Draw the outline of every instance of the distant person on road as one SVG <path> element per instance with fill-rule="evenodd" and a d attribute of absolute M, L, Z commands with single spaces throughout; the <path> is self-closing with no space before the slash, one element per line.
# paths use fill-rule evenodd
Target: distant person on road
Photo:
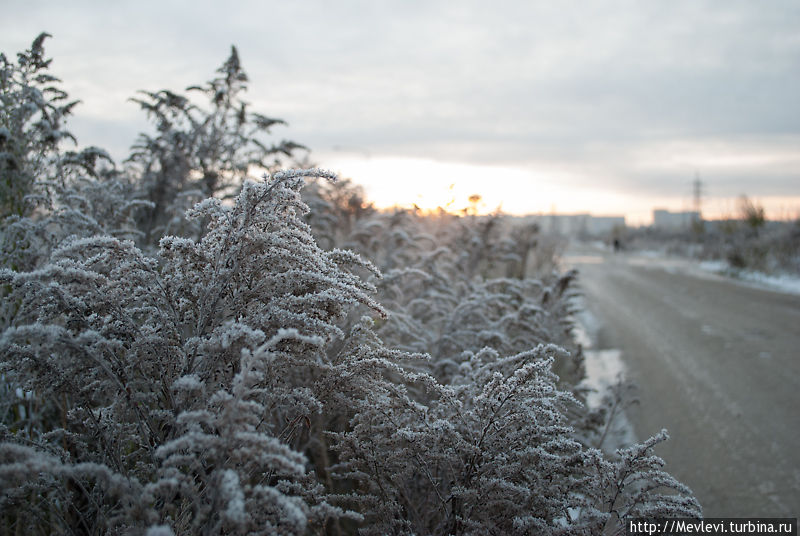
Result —
<path fill-rule="evenodd" d="M 615 253 L 620 251 L 621 247 L 621 244 L 619 239 L 618 238 L 614 238 L 613 241 L 613 248 Z"/>

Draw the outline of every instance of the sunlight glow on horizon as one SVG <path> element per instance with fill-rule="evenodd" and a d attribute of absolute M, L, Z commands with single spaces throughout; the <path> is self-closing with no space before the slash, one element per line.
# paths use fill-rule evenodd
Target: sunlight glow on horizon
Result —
<path fill-rule="evenodd" d="M 450 212 L 458 213 L 474 204 L 468 199 L 474 195 L 482 196 L 477 205 L 478 213 L 485 214 L 497 211 L 514 215 L 545 214 L 590 214 L 594 216 L 625 216 L 628 225 L 647 225 L 651 223 L 653 209 L 664 208 L 674 212 L 693 210 L 688 194 L 682 196 L 655 198 L 598 188 L 575 187 L 575 178 L 564 171 L 537 171 L 531 169 L 446 162 L 422 158 L 340 155 L 331 155 L 323 165 L 364 188 L 367 200 L 382 209 L 396 207 L 411 208 L 415 205 L 425 211 L 435 211 L 440 207 Z M 793 219 L 800 216 L 800 197 L 768 197 L 753 197 L 754 202 L 762 204 L 771 219 Z M 707 219 L 736 217 L 739 198 L 704 199 L 703 217 Z"/>
<path fill-rule="evenodd" d="M 480 213 L 488 213 L 499 209 L 504 213 L 518 215 L 530 214 L 587 212 L 586 206 L 596 206 L 591 212 L 596 215 L 611 213 L 603 207 L 620 210 L 630 200 L 624 195 L 585 188 L 571 188 L 565 184 L 572 182 L 566 172 L 538 172 L 530 169 L 439 161 L 421 158 L 344 156 L 326 159 L 325 166 L 364 187 L 367 198 L 379 208 L 408 207 L 415 205 L 424 210 L 436 210 L 439 206 L 454 213 L 472 205 L 468 198 L 473 195 L 481 195 L 478 207 Z"/>

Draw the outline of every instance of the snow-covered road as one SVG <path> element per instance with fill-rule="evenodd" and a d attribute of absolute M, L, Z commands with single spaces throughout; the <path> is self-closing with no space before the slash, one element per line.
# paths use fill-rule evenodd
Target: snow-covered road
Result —
<path fill-rule="evenodd" d="M 667 428 L 673 438 L 656 451 L 667 460 L 666 470 L 694 489 L 707 517 L 729 516 L 794 517 L 800 513 L 800 296 L 750 287 L 700 269 L 694 262 L 625 253 L 616 254 L 596 247 L 575 245 L 568 250 L 563 263 L 579 270 L 584 305 L 598 322 L 593 334 L 595 349 L 620 349 L 627 376 L 638 384 L 641 403 L 627 411 L 639 440 Z"/>

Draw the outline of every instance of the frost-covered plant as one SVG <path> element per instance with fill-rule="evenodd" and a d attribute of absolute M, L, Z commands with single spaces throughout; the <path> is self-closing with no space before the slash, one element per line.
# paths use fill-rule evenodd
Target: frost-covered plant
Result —
<path fill-rule="evenodd" d="M 439 384 L 422 375 L 413 378 L 427 393 L 425 404 L 414 398 L 415 389 L 398 390 L 399 396 L 390 397 L 378 392 L 354 417 L 351 430 L 337 435 L 340 454 L 339 476 L 357 481 L 363 490 L 358 503 L 367 520 L 362 534 L 599 534 L 620 528 L 627 519 L 641 515 L 700 516 L 700 509 L 690 491 L 661 470 L 664 462 L 651 454 L 652 447 L 666 437 L 663 433 L 608 460 L 601 451 L 584 447 L 575 437 L 565 418 L 566 406 L 577 403 L 571 395 L 556 388 L 557 379 L 550 369 L 554 356 L 564 351 L 556 346 L 542 346 L 507 358 L 488 348 L 468 355 L 448 385 Z"/>
<path fill-rule="evenodd" d="M 374 207 L 366 201 L 363 188 L 355 184 L 349 179 L 343 179 L 335 182 L 323 181 L 311 181 L 304 190 L 303 199 L 311 207 L 306 219 L 313 231 L 315 237 L 321 246 L 329 248 L 340 247 L 348 242 L 354 229 L 361 219 L 377 217 Z"/>
<path fill-rule="evenodd" d="M 65 92 L 58 87 L 59 80 L 47 72 L 52 60 L 45 58 L 43 43 L 50 34 L 42 33 L 33 42 L 30 49 L 17 54 L 16 64 L 0 52 L 0 220 L 12 215 L 22 216 L 29 213 L 30 208 L 25 202 L 25 197 L 33 191 L 33 184 L 39 176 L 47 173 L 57 158 L 61 141 L 65 139 L 74 139 L 70 133 L 64 129 L 63 120 L 70 114 L 77 101 L 69 101 Z"/>
<path fill-rule="evenodd" d="M 504 273 L 503 263 L 518 274 L 520 261 L 511 248 L 519 226 L 512 220 L 504 221 L 494 215 L 486 221 L 444 213 L 425 215 L 410 211 L 396 211 L 392 213 L 374 212 L 360 218 L 344 244 L 376 262 L 385 275 L 378 283 L 379 301 L 392 312 L 389 319 L 378 327 L 378 333 L 387 344 L 412 352 L 430 353 L 429 369 L 444 382 L 453 366 L 457 367 L 464 351 L 476 352 L 488 345 L 504 355 L 520 353 L 543 343 L 556 343 L 572 350 L 573 358 L 559 360 L 556 369 L 566 382 L 577 383 L 582 375 L 579 350 L 572 340 L 569 318 L 575 273 L 538 272 L 536 277 L 484 277 L 473 267 L 482 263 L 487 269 L 492 263 L 494 272 Z M 496 238 L 501 245 L 481 245 Z"/>
<path fill-rule="evenodd" d="M 325 349 L 342 334 L 336 323 L 357 303 L 382 311 L 368 294 L 372 288 L 344 268 L 370 269 L 369 265 L 348 252 L 319 250 L 301 218 L 306 209 L 297 195 L 305 176 L 330 177 L 325 171 L 279 172 L 266 183 L 247 183 L 231 208 L 212 199 L 196 206 L 191 215 L 208 219 L 208 231 L 201 240 L 165 237 L 157 260 L 144 255 L 130 242 L 107 236 L 70 239 L 53 252 L 48 265 L 31 272 L 2 271 L 2 284 L 11 289 L 3 305 L 3 316 L 12 320 L 0 339 L 3 373 L 39 398 L 55 418 L 22 434 L 23 422 L 4 427 L 0 472 L 5 487 L 19 490 L 5 500 L 3 522 L 41 530 L 49 526 L 74 527 L 71 520 L 96 530 L 164 524 L 181 533 L 212 532 L 303 533 L 311 519 L 316 524 L 343 512 L 328 505 L 306 468 L 306 458 L 291 439 L 323 409 L 344 413 L 346 400 L 334 394 L 342 390 L 352 397 L 359 384 L 351 368 L 357 355 L 343 357 L 345 365 L 330 363 Z M 107 481 L 130 481 L 131 493 L 120 498 L 103 487 Z M 103 469 L 88 482 L 80 476 L 86 463 Z M 25 502 L 28 492 L 55 500 Z M 74 482 L 74 489 L 63 499 L 65 482 Z"/>
<path fill-rule="evenodd" d="M 487 349 L 467 359 L 450 385 L 429 384 L 431 399 L 425 406 L 408 397 L 391 400 L 375 400 L 354 419 L 352 431 L 341 435 L 342 474 L 360 480 L 369 492 L 362 500 L 369 522 L 367 534 L 413 534 L 515 533 L 515 519 L 532 514 L 541 519 L 540 530 L 566 516 L 571 503 L 568 496 L 575 491 L 562 476 L 569 471 L 571 459 L 581 452 L 580 445 L 568 439 L 568 431 L 563 426 L 559 407 L 568 395 L 555 391 L 548 361 L 533 358 L 532 354 L 516 356 L 513 364 L 499 358 L 496 352 Z"/>
<path fill-rule="evenodd" d="M 445 381 L 462 360 L 464 352 L 474 352 L 488 346 L 505 355 L 516 354 L 545 343 L 557 343 L 572 350 L 572 357 L 563 356 L 558 359 L 558 372 L 565 381 L 574 384 L 582 378 L 581 357 L 579 349 L 570 338 L 572 326 L 568 316 L 571 306 L 568 290 L 575 276 L 573 272 L 550 277 L 545 281 L 530 279 L 523 280 L 502 278 L 467 282 L 450 279 L 435 271 L 426 273 L 414 272 L 390 272 L 380 286 L 388 297 L 384 302 L 393 313 L 389 320 L 381 326 L 379 333 L 387 341 L 410 351 L 427 352 L 433 356 L 431 364 L 437 377 Z"/>
<path fill-rule="evenodd" d="M 631 516 L 632 505 L 691 516 L 700 514 L 698 505 L 686 488 L 657 470 L 658 458 L 647 458 L 653 467 L 632 469 L 630 456 L 608 456 L 588 446 L 586 431 L 572 429 L 586 424 L 588 417 L 570 392 L 582 376 L 580 352 L 571 335 L 572 289 L 576 273 L 538 272 L 539 278 L 492 278 L 485 275 L 502 272 L 503 262 L 519 277 L 521 253 L 535 249 L 533 229 L 506 228 L 500 219 L 483 221 L 446 214 L 424 215 L 411 211 L 388 213 L 375 212 L 359 219 L 345 244 L 374 259 L 385 272 L 378 284 L 379 299 L 391 314 L 377 326 L 377 332 L 386 344 L 410 352 L 429 353 L 430 359 L 410 365 L 417 373 L 411 380 L 398 377 L 393 393 L 377 392 L 353 417 L 350 428 L 335 435 L 340 460 L 337 474 L 367 495 L 349 497 L 368 518 L 361 532 L 369 534 L 597 534 Z M 525 234 L 530 242 L 515 251 L 513 238 Z M 674 499 L 661 495 L 655 488 L 679 491 Z M 648 453 L 659 437 L 637 448 Z M 554 342 L 569 348 L 570 352 L 548 344 Z M 637 487 L 637 478 L 652 487 Z M 483 247 L 482 240 L 501 242 Z M 493 399 L 497 404 L 476 403 Z"/>
<path fill-rule="evenodd" d="M 34 41 L 29 50 L 19 54 L 16 65 L 0 53 L 0 198 L 3 204 L 0 219 L 0 249 L 3 265 L 19 270 L 29 270 L 39 265 L 59 242 L 70 235 L 89 236 L 100 233 L 108 233 L 128 237 L 136 236 L 134 213 L 142 204 L 131 197 L 130 187 L 115 174 L 112 160 L 105 151 L 96 147 L 89 147 L 78 151 L 64 150 L 62 141 L 77 142 L 66 128 L 66 121 L 77 101 L 69 101 L 67 93 L 58 87 L 59 80 L 48 72 L 51 59 L 45 59 L 43 43 L 50 34 L 42 33 Z"/>
<path fill-rule="evenodd" d="M 230 56 L 217 71 L 217 76 L 202 86 L 190 86 L 187 91 L 200 93 L 208 100 L 205 105 L 196 102 L 190 96 L 168 90 L 142 91 L 140 97 L 134 99 L 155 123 L 157 132 L 153 135 L 141 133 L 128 160 L 132 163 L 144 198 L 153 203 L 152 209 L 143 216 L 140 223 L 149 240 L 155 243 L 166 232 L 165 228 L 191 204 L 181 203 L 177 211 L 171 208 L 180 195 L 193 192 L 198 198 L 235 196 L 251 169 L 276 171 L 285 157 L 291 157 L 302 145 L 285 140 L 273 145 L 264 139 L 272 127 L 286 122 L 251 111 L 242 94 L 247 88 L 248 77 L 242 67 L 236 47 L 232 47 Z"/>
<path fill-rule="evenodd" d="M 72 155 L 66 154 L 66 162 L 59 166 L 54 180 L 37 180 L 32 187 L 36 193 L 26 196 L 26 202 L 35 209 L 28 217 L 11 216 L 5 220 L 0 245 L 3 257 L 3 264 L 16 270 L 31 270 L 42 265 L 57 246 L 69 237 L 87 237 L 100 234 L 108 234 L 124 239 L 137 239 L 140 235 L 136 223 L 136 214 L 149 204 L 131 197 L 132 191 L 129 183 L 119 179 L 113 169 L 94 169 L 87 167 L 73 168 L 67 159 Z M 101 150 L 91 147 L 73 155 L 83 158 L 98 154 L 108 158 Z"/>

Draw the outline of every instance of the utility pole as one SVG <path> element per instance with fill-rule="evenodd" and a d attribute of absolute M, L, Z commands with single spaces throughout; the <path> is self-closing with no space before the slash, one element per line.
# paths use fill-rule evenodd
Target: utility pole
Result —
<path fill-rule="evenodd" d="M 692 230 L 696 233 L 703 233 L 702 203 L 703 191 L 703 185 L 698 173 L 695 171 L 695 178 L 693 182 L 693 197 L 694 213 L 692 217 L 691 226 Z"/>
<path fill-rule="evenodd" d="M 698 221 L 702 221 L 702 213 L 701 209 L 703 192 L 703 185 L 698 173 L 695 173 L 695 178 L 693 182 L 693 200 L 694 210 L 697 214 Z"/>

